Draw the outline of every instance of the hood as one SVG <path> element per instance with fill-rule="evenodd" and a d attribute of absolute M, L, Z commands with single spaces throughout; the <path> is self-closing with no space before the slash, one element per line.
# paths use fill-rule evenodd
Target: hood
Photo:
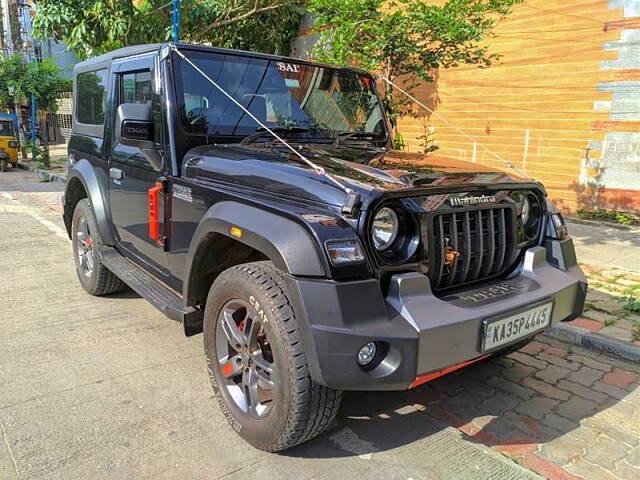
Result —
<path fill-rule="evenodd" d="M 514 173 L 508 173 L 477 164 L 431 155 L 341 145 L 295 144 L 297 150 L 340 182 L 361 195 L 363 209 L 376 198 L 387 192 L 427 192 L 439 187 L 467 185 L 476 187 L 533 182 Z M 227 183 L 258 192 L 268 192 L 273 195 L 338 206 L 343 206 L 346 193 L 328 178 L 318 173 L 282 145 L 254 145 L 225 144 L 199 146 L 190 150 L 185 156 L 182 172 L 186 178 L 198 178 Z"/>

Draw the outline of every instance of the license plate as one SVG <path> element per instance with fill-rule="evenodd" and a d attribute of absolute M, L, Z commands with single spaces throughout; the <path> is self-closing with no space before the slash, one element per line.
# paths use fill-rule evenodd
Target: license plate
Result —
<path fill-rule="evenodd" d="M 550 324 L 551 320 L 552 302 L 549 302 L 510 316 L 493 320 L 485 320 L 483 337 L 482 352 L 484 352 L 525 337 L 544 328 Z"/>

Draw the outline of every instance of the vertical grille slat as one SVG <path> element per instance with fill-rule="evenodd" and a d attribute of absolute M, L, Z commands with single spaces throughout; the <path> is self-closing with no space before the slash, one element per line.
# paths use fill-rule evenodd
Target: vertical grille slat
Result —
<path fill-rule="evenodd" d="M 432 286 L 435 290 L 453 287 L 474 281 L 502 274 L 510 265 L 515 253 L 515 212 L 508 206 L 496 206 L 492 208 L 480 208 L 463 211 L 437 214 L 433 216 L 433 249 L 431 254 L 430 267 Z M 445 265 L 445 250 L 447 245 L 459 253 L 452 265 Z"/>
<path fill-rule="evenodd" d="M 437 226 L 436 243 L 436 248 L 439 248 L 442 252 L 444 249 L 444 234 L 443 219 L 440 215 L 437 220 L 438 228 Z M 436 275 L 435 284 L 438 285 L 440 284 L 442 277 L 444 268 L 442 256 L 437 257 Z"/>
<path fill-rule="evenodd" d="M 456 251 L 458 251 L 458 236 L 457 221 L 457 217 L 456 213 L 451 214 L 450 229 L 450 240 L 449 245 Z M 456 260 L 450 268 L 447 282 L 447 286 L 452 285 L 455 279 L 457 270 L 458 263 Z"/>
<path fill-rule="evenodd" d="M 466 282 L 469 276 L 469 271 L 472 255 L 472 243 L 470 221 L 470 213 L 468 211 L 464 213 L 462 242 L 464 246 L 463 250 L 462 266 L 462 270 L 460 278 L 460 282 Z"/>
<path fill-rule="evenodd" d="M 482 259 L 484 248 L 484 244 L 483 237 L 484 233 L 483 226 L 483 218 L 482 211 L 480 210 L 475 212 L 476 230 L 476 240 L 475 244 L 476 248 L 475 257 L 475 266 L 472 281 L 478 278 L 480 274 L 482 267 Z"/>
<path fill-rule="evenodd" d="M 504 209 L 500 209 L 498 215 L 498 249 L 498 253 L 496 261 L 496 267 L 493 273 L 501 271 L 503 267 L 507 246 L 507 242 L 505 217 L 505 213 Z"/>

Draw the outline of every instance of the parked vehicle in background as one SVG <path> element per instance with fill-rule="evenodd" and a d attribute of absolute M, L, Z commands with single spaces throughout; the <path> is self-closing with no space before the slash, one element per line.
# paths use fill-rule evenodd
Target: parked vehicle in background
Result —
<path fill-rule="evenodd" d="M 15 125 L 13 119 L 14 115 L 4 114 L 0 113 L 0 171 L 5 171 L 9 166 L 16 167 L 18 162 L 18 149 L 19 145 Z"/>
<path fill-rule="evenodd" d="M 187 335 L 203 332 L 207 364 L 215 395 L 231 426 L 256 448 L 277 452 L 309 440 L 329 427 L 338 410 L 343 390 L 404 390 L 485 358 L 518 348 L 555 323 L 575 319 L 582 311 L 587 286 L 561 215 L 547 202 L 545 188 L 535 181 L 484 167 L 430 157 L 429 166 L 410 164 L 411 155 L 388 151 L 389 133 L 373 78 L 365 72 L 287 58 L 185 44 L 128 47 L 78 64 L 74 70 L 73 132 L 70 139 L 68 181 L 63 199 L 65 225 L 71 239 L 79 282 L 92 295 L 114 294 L 127 284 L 171 318 L 181 322 Z"/>

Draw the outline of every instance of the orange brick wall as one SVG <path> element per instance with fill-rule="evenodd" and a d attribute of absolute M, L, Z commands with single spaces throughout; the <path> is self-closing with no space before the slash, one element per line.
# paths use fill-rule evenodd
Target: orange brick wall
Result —
<path fill-rule="evenodd" d="M 573 213 L 578 208 L 607 208 L 640 212 L 640 85 L 640 54 L 635 37 L 623 37 L 640 32 L 640 0 L 528 0 L 501 22 L 490 44 L 492 51 L 501 54 L 501 60 L 487 70 L 468 66 L 438 72 L 435 83 L 421 85 L 415 95 L 454 124 L 546 185 L 552 199 L 564 210 Z M 439 155 L 472 161 L 500 168 L 504 166 L 455 130 L 437 119 L 421 112 L 417 118 L 402 117 L 398 124 L 409 152 L 420 152 L 424 147 L 419 137 L 431 130 Z"/>

